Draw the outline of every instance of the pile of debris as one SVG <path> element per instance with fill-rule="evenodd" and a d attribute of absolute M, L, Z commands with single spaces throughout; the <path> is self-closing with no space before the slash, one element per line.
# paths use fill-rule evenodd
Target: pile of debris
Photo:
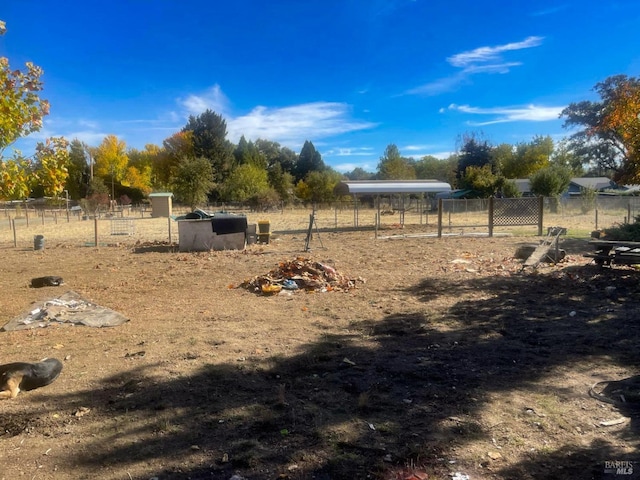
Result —
<path fill-rule="evenodd" d="M 354 288 L 357 281 L 364 282 L 360 277 L 356 280 L 347 277 L 338 272 L 332 266 L 301 257 L 294 260 L 281 262 L 278 266 L 266 274 L 244 281 L 240 286 L 259 294 L 271 295 L 279 293 L 283 290 L 294 291 L 302 290 L 323 292 L 334 291 L 346 292 Z"/>

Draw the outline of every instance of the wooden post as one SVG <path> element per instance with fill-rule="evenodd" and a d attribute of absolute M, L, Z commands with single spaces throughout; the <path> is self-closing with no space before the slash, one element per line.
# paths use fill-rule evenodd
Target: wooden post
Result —
<path fill-rule="evenodd" d="M 376 214 L 374 219 L 375 225 L 374 223 L 375 236 L 375 240 L 379 239 L 378 238 L 378 215 Z"/>
<path fill-rule="evenodd" d="M 13 228 L 13 232 L 14 248 L 18 247 L 17 246 L 17 240 L 15 223 L 15 219 L 12 219 L 11 221 Z"/>
<path fill-rule="evenodd" d="M 543 228 L 544 203 L 544 198 L 543 196 L 539 196 L 538 215 L 538 236 L 542 236 Z"/>
<path fill-rule="evenodd" d="M 97 217 L 94 217 L 94 237 L 95 247 L 98 248 L 98 221 Z"/>
<path fill-rule="evenodd" d="M 172 238 L 171 221 L 171 217 L 168 217 L 168 231 L 169 241 L 169 245 L 172 245 Z"/>

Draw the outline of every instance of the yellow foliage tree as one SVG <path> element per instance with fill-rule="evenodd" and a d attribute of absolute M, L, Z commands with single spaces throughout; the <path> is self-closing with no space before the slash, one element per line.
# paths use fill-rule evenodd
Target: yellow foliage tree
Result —
<path fill-rule="evenodd" d="M 107 135 L 100 145 L 93 150 L 93 156 L 95 160 L 95 168 L 94 173 L 102 178 L 106 181 L 113 181 L 122 182 L 126 175 L 129 161 L 126 149 L 126 143 L 118 138 L 114 135 Z"/>
<path fill-rule="evenodd" d="M 36 168 L 34 174 L 34 180 L 39 182 L 44 189 L 45 196 L 58 197 L 64 190 L 68 175 L 68 168 L 70 160 L 67 140 L 62 137 L 53 137 L 48 139 L 43 143 L 38 143 L 36 147 L 35 160 L 36 158 Z"/>

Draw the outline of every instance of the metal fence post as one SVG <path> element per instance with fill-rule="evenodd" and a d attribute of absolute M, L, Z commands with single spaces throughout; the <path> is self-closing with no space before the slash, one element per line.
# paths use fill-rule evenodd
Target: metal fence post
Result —
<path fill-rule="evenodd" d="M 489 234 L 488 232 L 489 237 L 493 237 L 494 221 L 494 197 L 490 197 L 489 199 L 488 218 L 488 226 Z"/>
<path fill-rule="evenodd" d="M 438 201 L 438 238 L 442 238 L 442 222 L 443 204 L 443 200 L 441 197 Z"/>

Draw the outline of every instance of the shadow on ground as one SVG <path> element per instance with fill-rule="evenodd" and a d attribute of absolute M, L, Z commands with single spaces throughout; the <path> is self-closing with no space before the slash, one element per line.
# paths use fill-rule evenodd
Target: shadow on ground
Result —
<path fill-rule="evenodd" d="M 590 266 L 536 273 L 448 282 L 442 278 L 426 278 L 408 291 L 426 304 L 442 294 L 464 297 L 442 318 L 435 319 L 423 314 L 388 315 L 383 321 L 358 322 L 342 335 L 327 335 L 290 356 L 207 365 L 191 376 L 174 375 L 169 364 L 133 368 L 109 379 L 98 389 L 58 398 L 60 409 L 80 405 L 92 405 L 93 414 L 101 419 L 102 431 L 88 441 L 87 455 L 68 459 L 68 468 L 108 466 L 119 468 L 144 461 L 149 465 L 147 478 L 178 479 L 230 478 L 235 472 L 250 479 L 297 478 L 333 479 L 390 478 L 391 468 L 417 464 L 435 478 L 447 476 L 456 450 L 481 437 L 491 441 L 492 432 L 480 418 L 492 395 L 536 388 L 554 368 L 584 362 L 605 362 L 633 370 L 640 362 L 640 328 L 638 308 L 638 274 L 628 269 L 601 269 Z M 504 478 L 601 478 L 603 461 L 613 458 L 623 460 L 614 442 L 595 441 L 587 446 L 577 443 L 554 450 L 533 450 L 524 462 L 503 467 L 498 464 L 485 465 L 485 473 Z M 29 426 L 28 418 L 13 417 L 5 420 L 4 430 L 16 434 Z M 568 394 L 563 385 L 546 384 L 544 389 L 562 399 Z M 640 432 L 634 417 L 625 433 L 631 440 Z M 159 378 L 149 370 L 164 367 L 167 377 Z"/>

